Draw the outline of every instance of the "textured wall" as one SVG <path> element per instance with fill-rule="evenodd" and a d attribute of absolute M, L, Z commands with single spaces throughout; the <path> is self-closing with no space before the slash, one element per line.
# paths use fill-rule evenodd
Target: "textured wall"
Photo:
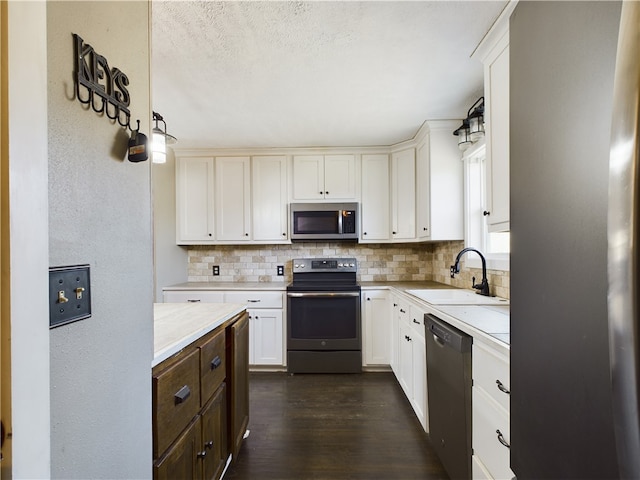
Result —
<path fill-rule="evenodd" d="M 153 342 L 152 311 L 153 300 L 150 171 L 149 162 L 134 164 L 124 159 L 128 134 L 107 118 L 83 107 L 73 96 L 73 33 L 77 33 L 109 62 L 110 67 L 118 67 L 129 77 L 132 120 L 140 119 L 143 132 L 148 133 L 150 124 L 148 2 L 47 2 L 48 48 L 49 168 L 49 219 L 50 265 L 91 264 L 92 318 L 51 330 L 51 472 L 53 478 L 149 478 L 151 474 L 151 392 L 150 369 Z"/>

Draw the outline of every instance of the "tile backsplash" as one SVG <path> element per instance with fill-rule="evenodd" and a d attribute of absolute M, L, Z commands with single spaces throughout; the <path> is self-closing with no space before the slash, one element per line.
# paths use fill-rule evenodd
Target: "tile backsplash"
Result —
<path fill-rule="evenodd" d="M 461 240 L 451 242 L 399 244 L 351 244 L 335 242 L 305 242 L 286 245 L 267 245 L 191 246 L 188 250 L 188 282 L 274 282 L 287 283 L 291 282 L 292 260 L 296 258 L 317 257 L 355 257 L 358 261 L 358 280 L 362 282 L 369 281 L 418 281 L 433 280 L 459 287 L 470 288 L 472 276 L 481 279 L 481 270 L 464 268 L 453 280 L 449 275 L 449 267 L 453 262 L 457 253 L 465 246 Z M 509 298 L 509 272 L 489 270 L 487 275 L 493 293 L 499 296 Z M 280 265 L 284 265 L 284 276 L 278 276 L 276 268 Z M 213 265 L 219 266 L 219 276 L 213 276 Z"/>

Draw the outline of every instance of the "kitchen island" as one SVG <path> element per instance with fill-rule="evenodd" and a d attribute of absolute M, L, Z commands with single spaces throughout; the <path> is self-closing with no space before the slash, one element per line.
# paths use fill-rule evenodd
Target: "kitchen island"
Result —
<path fill-rule="evenodd" d="M 248 317 L 245 305 L 221 303 L 154 304 L 154 357 L 152 365 L 153 410 L 153 465 L 154 479 L 187 478 L 217 479 L 221 477 L 229 463 L 237 456 L 247 427 L 249 411 L 248 382 Z"/>

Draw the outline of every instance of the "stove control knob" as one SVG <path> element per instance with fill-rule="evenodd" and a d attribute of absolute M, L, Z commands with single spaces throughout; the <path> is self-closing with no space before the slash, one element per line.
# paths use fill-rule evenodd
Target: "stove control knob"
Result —
<path fill-rule="evenodd" d="M 351 262 L 350 267 L 355 267 L 355 265 L 356 264 L 352 263 Z"/>

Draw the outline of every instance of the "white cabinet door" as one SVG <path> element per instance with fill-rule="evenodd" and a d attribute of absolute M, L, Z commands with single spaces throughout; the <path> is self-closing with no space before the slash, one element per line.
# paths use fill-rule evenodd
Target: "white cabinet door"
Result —
<path fill-rule="evenodd" d="M 464 172 L 461 154 L 452 131 L 458 126 L 460 122 L 444 121 L 428 121 L 429 133 L 422 142 L 418 144 L 416 152 L 416 159 L 417 235 L 419 240 L 464 240 Z"/>
<path fill-rule="evenodd" d="M 397 152 L 392 155 L 392 172 L 391 176 L 392 184 L 391 206 L 392 210 L 392 240 L 414 240 L 416 237 L 416 194 L 415 175 L 416 171 L 415 164 L 415 150 L 413 148 Z"/>
<path fill-rule="evenodd" d="M 216 225 L 216 239 L 226 241 L 230 240 L 243 242 L 250 241 L 250 162 L 249 157 L 216 157 L 215 164 L 215 189 L 216 207 L 215 211 Z"/>
<path fill-rule="evenodd" d="M 356 163 L 354 155 L 326 155 L 324 158 L 324 185 L 325 199 L 333 201 L 352 200 L 356 198 Z"/>
<path fill-rule="evenodd" d="M 426 343 L 424 337 L 417 335 L 412 335 L 413 375 L 413 392 L 412 405 L 417 416 L 424 429 L 428 432 L 427 386 L 426 379 Z"/>
<path fill-rule="evenodd" d="M 361 242 L 389 241 L 390 227 L 390 207 L 389 158 L 387 154 L 367 154 L 362 156 L 362 165 L 361 184 L 362 198 L 360 211 L 361 215 Z"/>
<path fill-rule="evenodd" d="M 287 215 L 287 162 L 285 156 L 257 156 L 252 158 L 252 225 L 253 241 L 285 242 L 288 240 Z"/>
<path fill-rule="evenodd" d="M 411 336 L 412 332 L 408 324 L 401 320 L 398 325 L 399 329 L 399 335 L 398 342 L 399 346 L 398 359 L 398 373 L 397 378 L 407 397 L 410 401 L 413 397 L 413 350 Z"/>
<path fill-rule="evenodd" d="M 364 322 L 364 365 L 390 365 L 391 343 L 391 311 L 388 290 L 362 291 L 363 302 Z"/>
<path fill-rule="evenodd" d="M 293 175 L 292 198 L 296 200 L 325 200 L 338 201 L 347 200 L 354 201 L 356 197 L 356 163 L 354 155 L 339 155 L 299 155 L 293 157 Z"/>
<path fill-rule="evenodd" d="M 416 213 L 417 217 L 417 236 L 419 240 L 428 240 L 431 235 L 431 224 L 430 213 L 431 209 L 430 200 L 431 181 L 430 168 L 430 148 L 429 135 L 416 147 L 416 177 L 418 186 L 416 194 L 417 209 Z"/>
<path fill-rule="evenodd" d="M 283 311 L 280 309 L 252 309 L 248 311 L 250 318 L 250 364 L 257 365 L 283 365 Z"/>
<path fill-rule="evenodd" d="M 178 244 L 186 244 L 212 241 L 215 237 L 214 220 L 214 159 L 210 157 L 201 157 L 189 158 L 178 157 L 176 161 L 176 213 L 177 231 L 176 240 Z"/>
<path fill-rule="evenodd" d="M 294 156 L 293 161 L 293 176 L 292 195 L 294 200 L 319 200 L 324 199 L 324 155 L 304 155 L 302 156 Z"/>
<path fill-rule="evenodd" d="M 487 160 L 487 173 L 486 177 L 488 198 L 487 215 L 488 228 L 489 232 L 509 230 L 510 218 L 509 195 L 509 60 L 508 32 L 497 44 L 485 64 L 485 99 Z"/>

